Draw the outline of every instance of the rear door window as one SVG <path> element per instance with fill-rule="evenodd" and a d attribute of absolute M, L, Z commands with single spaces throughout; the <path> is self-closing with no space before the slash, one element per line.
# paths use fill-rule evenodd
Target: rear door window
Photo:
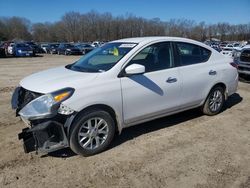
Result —
<path fill-rule="evenodd" d="M 208 61 L 209 58 L 211 54 L 211 51 L 207 49 L 200 46 L 188 43 L 176 42 L 176 48 L 179 61 L 179 64 L 182 66 L 195 64 L 202 63 Z"/>

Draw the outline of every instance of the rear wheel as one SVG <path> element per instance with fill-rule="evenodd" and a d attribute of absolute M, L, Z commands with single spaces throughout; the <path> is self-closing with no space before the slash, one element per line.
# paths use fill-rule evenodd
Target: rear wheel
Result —
<path fill-rule="evenodd" d="M 76 153 L 80 155 L 87 156 L 93 155 L 101 152 L 107 148 L 113 139 L 115 131 L 115 124 L 113 119 L 110 115 L 110 114 L 104 111 L 100 110 L 96 110 L 94 111 L 93 111 L 81 114 L 74 122 L 71 129 L 70 134 L 70 148 Z"/>
<path fill-rule="evenodd" d="M 203 113 L 210 116 L 218 114 L 222 109 L 223 106 L 225 102 L 225 94 L 224 88 L 223 88 L 220 86 L 215 86 L 210 92 L 202 108 Z"/>

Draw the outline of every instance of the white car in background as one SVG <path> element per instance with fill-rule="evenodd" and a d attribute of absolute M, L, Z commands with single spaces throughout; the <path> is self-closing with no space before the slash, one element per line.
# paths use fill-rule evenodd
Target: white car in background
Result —
<path fill-rule="evenodd" d="M 10 43 L 7 48 L 8 54 L 13 55 L 13 48 L 15 44 L 16 43 Z"/>
<path fill-rule="evenodd" d="M 48 52 L 49 44 L 41 44 L 41 47 L 45 54 L 46 53 L 50 53 Z"/>
<path fill-rule="evenodd" d="M 224 47 L 222 51 L 220 53 L 225 56 L 228 57 L 232 58 L 233 56 L 233 48 L 229 47 Z"/>
<path fill-rule="evenodd" d="M 43 152 L 51 152 L 69 146 L 75 153 L 86 156 L 98 153 L 106 149 L 110 144 L 116 132 L 121 133 L 124 128 L 144 122 L 190 109 L 200 107 L 205 115 L 216 115 L 221 111 L 226 99 L 237 91 L 238 77 L 237 67 L 230 58 L 225 57 L 207 45 L 190 39 L 167 37 L 146 37 L 123 39 L 110 42 L 90 52 L 74 63 L 64 66 L 43 71 L 24 78 L 14 92 L 12 99 L 12 106 L 16 112 L 29 126 L 19 134 L 19 139 L 23 139 L 25 151 L 30 152 L 35 150 Z"/>

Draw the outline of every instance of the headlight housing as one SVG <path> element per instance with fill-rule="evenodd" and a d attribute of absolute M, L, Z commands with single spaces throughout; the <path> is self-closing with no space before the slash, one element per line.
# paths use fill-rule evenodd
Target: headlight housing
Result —
<path fill-rule="evenodd" d="M 66 89 L 59 90 L 55 92 L 48 94 L 43 95 L 33 100 L 24 107 L 19 111 L 19 115 L 26 119 L 30 120 L 34 120 L 44 118 L 50 118 L 56 115 L 57 113 L 57 111 L 61 103 L 71 97 L 74 92 L 74 89 L 72 88 L 64 88 Z"/>

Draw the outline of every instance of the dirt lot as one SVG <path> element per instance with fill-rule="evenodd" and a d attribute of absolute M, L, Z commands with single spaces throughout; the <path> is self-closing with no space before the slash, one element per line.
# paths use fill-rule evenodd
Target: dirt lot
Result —
<path fill-rule="evenodd" d="M 10 103 L 11 93 L 20 79 L 34 72 L 52 67 L 68 64 L 79 58 L 78 56 L 71 56 L 45 55 L 44 57 L 26 58 L 16 58 L 0 59 L 0 183 L 0 187 L 107 187 L 191 187 L 202 188 L 229 187 L 250 188 L 250 84 L 240 82 L 238 93 L 232 96 L 227 102 L 225 110 L 219 115 L 212 117 L 204 116 L 196 110 L 189 111 L 126 129 L 120 137 L 116 137 L 113 145 L 108 151 L 91 157 L 86 158 L 74 155 L 70 150 L 64 150 L 48 155 L 24 154 L 22 147 L 22 143 L 17 139 L 17 135 L 25 125 L 19 118 L 15 118 L 15 113 L 11 110 Z"/>

